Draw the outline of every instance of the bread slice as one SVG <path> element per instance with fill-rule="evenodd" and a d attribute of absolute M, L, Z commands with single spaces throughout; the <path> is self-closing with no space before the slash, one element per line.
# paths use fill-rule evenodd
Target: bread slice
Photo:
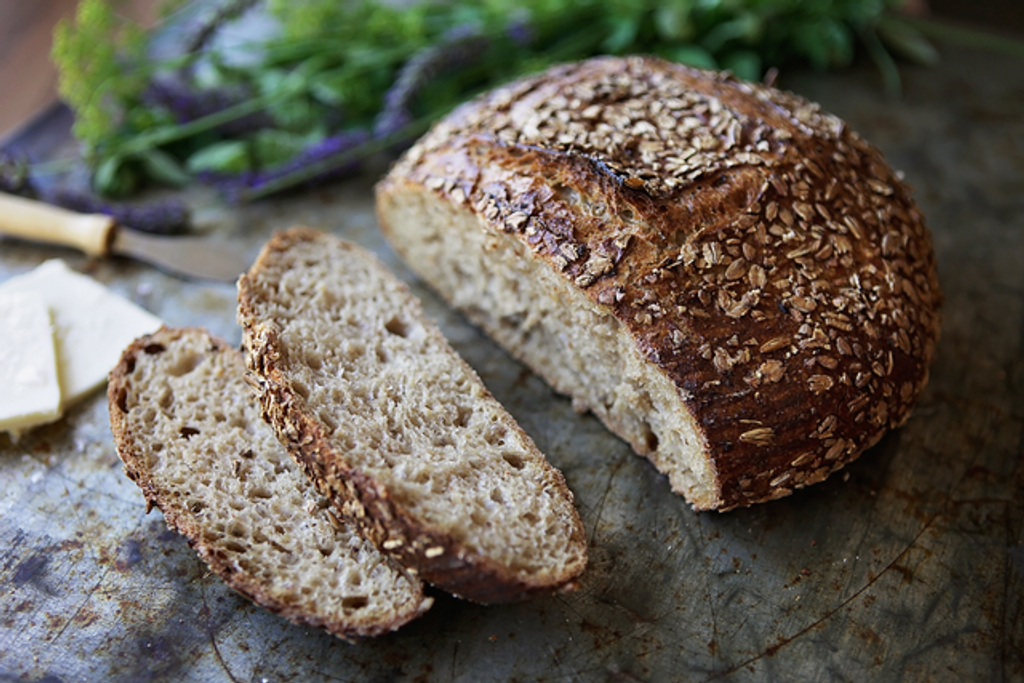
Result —
<path fill-rule="evenodd" d="M 239 311 L 249 367 L 265 416 L 294 456 L 348 519 L 359 522 L 368 536 L 425 579 L 463 598 L 485 603 L 513 601 L 569 584 L 586 566 L 585 534 L 562 474 L 551 465 L 424 314 L 410 291 L 368 252 L 348 242 L 309 229 L 297 228 L 274 235 L 239 285 Z"/>
<path fill-rule="evenodd" d="M 149 505 L 161 508 L 169 527 L 183 534 L 205 562 L 233 588 L 264 607 L 299 623 L 323 628 L 347 640 L 391 631 L 426 611 L 433 601 L 422 593 L 422 583 L 336 518 L 261 418 L 245 381 L 244 360 L 239 352 L 200 329 L 163 329 L 132 342 L 111 374 L 108 389 L 111 425 L 126 474 L 140 486 Z"/>
<path fill-rule="evenodd" d="M 905 421 L 925 384 L 939 331 L 940 289 L 929 232 L 908 188 L 874 148 L 818 106 L 788 93 L 653 58 L 602 58 L 562 65 L 502 87 L 453 112 L 407 152 L 378 186 L 378 218 L 394 249 L 416 273 L 508 350 L 645 455 L 698 510 L 725 510 L 780 497 L 827 477 Z"/>

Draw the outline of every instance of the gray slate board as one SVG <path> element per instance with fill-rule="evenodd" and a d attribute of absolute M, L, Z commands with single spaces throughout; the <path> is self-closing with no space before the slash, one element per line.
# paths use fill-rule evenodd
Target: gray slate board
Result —
<path fill-rule="evenodd" d="M 881 148 L 914 186 L 934 235 L 946 299 L 943 336 L 929 386 L 911 420 L 839 475 L 787 499 L 725 514 L 694 514 L 649 465 L 589 416 L 582 416 L 414 281 L 413 287 L 452 342 L 569 480 L 590 537 L 592 561 L 578 592 L 513 606 L 483 607 L 440 596 L 432 612 L 398 632 L 357 646 L 292 624 L 251 605 L 209 574 L 182 538 L 167 531 L 158 511 L 147 516 L 141 492 L 122 474 L 109 431 L 105 399 L 99 392 L 57 423 L 13 443 L 0 436 L 0 681 L 559 681 L 1023 681 L 1024 660 L 1024 64 L 1007 57 L 946 47 L 940 68 L 903 70 L 905 95 L 888 100 L 870 68 L 837 75 L 791 75 L 782 85 L 820 102 Z M 185 283 L 126 260 L 91 263 L 71 252 L 0 240 L 0 282 L 57 255 L 176 325 L 204 325 L 237 344 L 233 286 Z M 406 280 L 413 280 L 377 234 L 369 175 L 336 186 L 232 211 L 197 196 L 220 238 L 231 239 L 253 256 L 274 228 L 301 223 L 333 232 L 372 248 Z"/>

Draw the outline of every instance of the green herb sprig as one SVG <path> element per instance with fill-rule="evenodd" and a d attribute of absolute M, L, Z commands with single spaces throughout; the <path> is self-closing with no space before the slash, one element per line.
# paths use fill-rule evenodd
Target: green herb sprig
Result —
<path fill-rule="evenodd" d="M 145 62 L 145 33 L 135 24 L 117 15 L 111 6 L 103 0 L 82 0 L 77 9 L 75 23 L 62 22 L 55 28 L 52 56 L 59 69 L 59 90 L 66 103 L 75 111 L 74 135 L 89 148 L 95 147 L 117 135 L 126 105 L 134 103 L 145 86 L 146 72 L 136 66 Z"/>

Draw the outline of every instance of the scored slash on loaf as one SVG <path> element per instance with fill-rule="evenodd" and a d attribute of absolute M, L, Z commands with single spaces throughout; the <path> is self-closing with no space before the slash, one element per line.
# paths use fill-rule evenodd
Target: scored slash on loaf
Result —
<path fill-rule="evenodd" d="M 313 230 L 297 228 L 275 234 L 239 285 L 239 314 L 250 377 L 267 420 L 324 495 L 368 537 L 424 579 L 463 598 L 486 603 L 510 601 L 570 586 L 586 565 L 586 538 L 566 482 L 425 316 L 412 293 L 368 252 L 350 243 Z"/>
<path fill-rule="evenodd" d="M 510 352 L 643 453 L 697 509 L 726 510 L 780 497 L 827 477 L 906 420 L 925 385 L 939 332 L 940 290 L 929 233 L 908 188 L 873 147 L 820 107 L 790 93 L 651 58 L 600 58 L 559 66 L 501 87 L 452 112 L 412 147 L 377 186 L 378 213 L 385 235 L 410 268 Z"/>
<path fill-rule="evenodd" d="M 356 528 L 339 520 L 261 418 L 245 380 L 245 366 L 241 353 L 202 330 L 162 328 L 154 334 L 139 338 L 126 349 L 109 379 L 108 398 L 112 431 L 127 475 L 141 488 L 149 505 L 161 508 L 168 526 L 184 535 L 206 563 L 233 588 L 264 607 L 301 624 L 324 628 L 347 640 L 391 631 L 428 610 L 433 600 L 423 595 L 421 582 L 359 535 Z"/>

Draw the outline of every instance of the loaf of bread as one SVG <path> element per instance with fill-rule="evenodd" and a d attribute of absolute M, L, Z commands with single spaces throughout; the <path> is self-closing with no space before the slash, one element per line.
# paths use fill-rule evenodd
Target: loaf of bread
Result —
<path fill-rule="evenodd" d="M 239 314 L 250 373 L 266 418 L 318 487 L 348 519 L 361 524 L 365 535 L 428 581 L 463 598 L 485 603 L 518 600 L 540 592 L 569 586 L 586 565 L 585 533 L 563 477 L 547 460 L 428 319 L 409 290 L 364 249 L 323 233 L 298 227 L 273 236 L 239 284 Z"/>
<path fill-rule="evenodd" d="M 839 469 L 907 419 L 926 380 L 939 330 L 940 291 L 930 237 L 910 191 L 879 153 L 837 118 L 796 95 L 651 58 L 601 58 L 557 67 L 498 89 L 454 111 L 411 148 L 377 187 L 379 220 L 393 247 L 415 272 L 509 351 L 649 458 L 696 510 L 724 510 L 784 496 Z"/>
<path fill-rule="evenodd" d="M 169 527 L 183 534 L 205 562 L 232 587 L 268 609 L 301 624 L 322 627 L 347 640 L 391 631 L 426 611 L 433 601 L 423 595 L 421 582 L 336 517 L 262 419 L 246 385 L 244 360 L 239 352 L 201 330 L 163 328 L 130 344 L 110 377 L 108 392 L 111 426 L 126 473 L 141 487 L 149 506 L 160 507 Z"/>

